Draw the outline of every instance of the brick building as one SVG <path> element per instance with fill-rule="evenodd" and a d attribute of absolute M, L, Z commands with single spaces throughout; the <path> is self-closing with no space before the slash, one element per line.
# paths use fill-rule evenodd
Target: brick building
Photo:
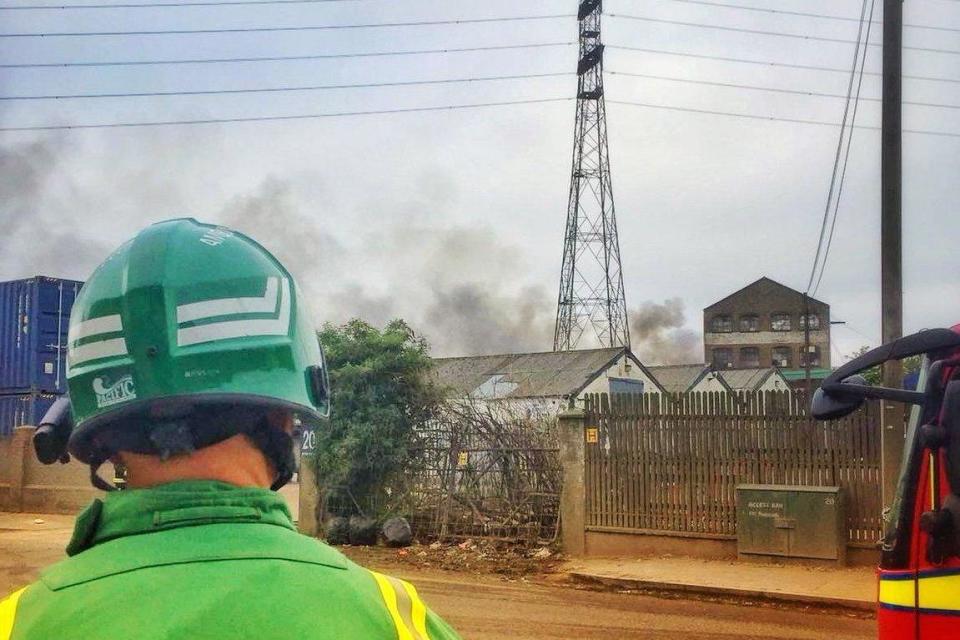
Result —
<path fill-rule="evenodd" d="M 808 300 L 809 316 L 804 315 L 804 298 L 803 293 L 764 277 L 704 309 L 704 332 L 705 360 L 718 370 L 733 368 L 761 368 L 773 365 L 785 371 L 805 369 L 807 354 L 810 359 L 810 366 L 819 372 L 830 369 L 830 306 L 813 298 Z M 806 323 L 810 323 L 810 354 L 804 353 Z"/>

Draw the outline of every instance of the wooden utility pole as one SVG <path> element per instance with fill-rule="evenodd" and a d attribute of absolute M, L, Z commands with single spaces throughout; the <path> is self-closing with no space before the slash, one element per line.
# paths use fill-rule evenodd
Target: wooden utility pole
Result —
<path fill-rule="evenodd" d="M 806 402 L 808 405 L 812 397 L 812 388 L 810 355 L 811 351 L 810 346 L 810 318 L 809 295 L 806 293 L 803 294 L 803 308 L 804 343 L 803 352 L 805 376 Z"/>
<path fill-rule="evenodd" d="M 901 120 L 902 98 L 902 18 L 903 0 L 884 0 L 883 29 L 883 64 L 881 156 L 881 276 L 882 298 L 882 339 L 885 344 L 902 336 L 902 224 L 901 220 L 902 168 L 902 127 Z M 895 495 L 897 478 L 904 447 L 904 407 L 900 404 L 883 402 L 881 414 L 882 432 L 881 436 L 883 489 L 882 494 L 884 508 L 889 509 Z M 901 387 L 902 369 L 900 362 L 888 362 L 883 367 L 883 385 L 890 387 Z"/>

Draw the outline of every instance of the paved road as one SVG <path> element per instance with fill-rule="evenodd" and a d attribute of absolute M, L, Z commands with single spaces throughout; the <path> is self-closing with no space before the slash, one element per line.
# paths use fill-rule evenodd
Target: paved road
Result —
<path fill-rule="evenodd" d="M 445 576 L 410 574 L 402 576 L 416 583 L 426 602 L 470 640 L 634 639 L 655 640 L 786 639 L 835 640 L 875 638 L 875 620 L 851 617 L 845 613 L 829 611 L 805 612 L 798 610 L 660 598 L 635 594 L 575 590 L 569 587 L 538 584 L 501 584 L 452 574 Z"/>
<path fill-rule="evenodd" d="M 415 582 L 427 603 L 458 629 L 466 640 L 549 640 L 557 639 L 650 640 L 790 639 L 823 640 L 865 639 L 875 637 L 875 621 L 851 617 L 841 612 L 805 612 L 800 610 L 658 598 L 644 595 L 577 590 L 568 586 L 539 583 L 505 582 L 494 576 L 482 576 L 427 570 L 389 563 L 379 568 Z M 0 513 L 0 596 L 35 579 L 39 568 L 60 559 L 71 530 L 71 517 Z"/>

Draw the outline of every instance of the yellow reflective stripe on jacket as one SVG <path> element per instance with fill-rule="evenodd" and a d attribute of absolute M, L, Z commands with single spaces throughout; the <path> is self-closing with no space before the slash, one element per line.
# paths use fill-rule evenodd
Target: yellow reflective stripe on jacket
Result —
<path fill-rule="evenodd" d="M 960 574 L 932 575 L 925 576 L 921 574 L 919 580 L 909 579 L 893 579 L 881 577 L 879 588 L 879 601 L 881 605 L 911 608 L 916 607 L 921 610 L 960 612 Z"/>
<path fill-rule="evenodd" d="M 430 640 L 426 628 L 426 607 L 420 598 L 414 586 L 410 583 L 398 580 L 406 591 L 412 604 L 412 616 L 415 629 L 421 635 L 424 640 Z"/>
<path fill-rule="evenodd" d="M 15 620 L 18 601 L 26 588 L 23 588 L 9 596 L 0 602 L 0 640 L 9 640 L 11 636 Z"/>
<path fill-rule="evenodd" d="M 406 582 L 386 575 L 371 571 L 377 583 L 386 606 L 398 633 L 398 640 L 430 640 L 426 627 L 426 608 L 413 586 Z"/>

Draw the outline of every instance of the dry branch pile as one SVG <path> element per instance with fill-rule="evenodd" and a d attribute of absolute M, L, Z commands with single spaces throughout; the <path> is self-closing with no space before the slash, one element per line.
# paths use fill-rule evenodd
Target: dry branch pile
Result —
<path fill-rule="evenodd" d="M 417 433 L 411 456 L 412 464 L 404 479 L 404 490 L 415 531 L 420 540 L 477 537 L 503 539 L 530 545 L 556 538 L 561 475 L 556 438 L 556 417 L 530 408 L 487 402 L 462 400 L 447 403 L 429 424 Z"/>

